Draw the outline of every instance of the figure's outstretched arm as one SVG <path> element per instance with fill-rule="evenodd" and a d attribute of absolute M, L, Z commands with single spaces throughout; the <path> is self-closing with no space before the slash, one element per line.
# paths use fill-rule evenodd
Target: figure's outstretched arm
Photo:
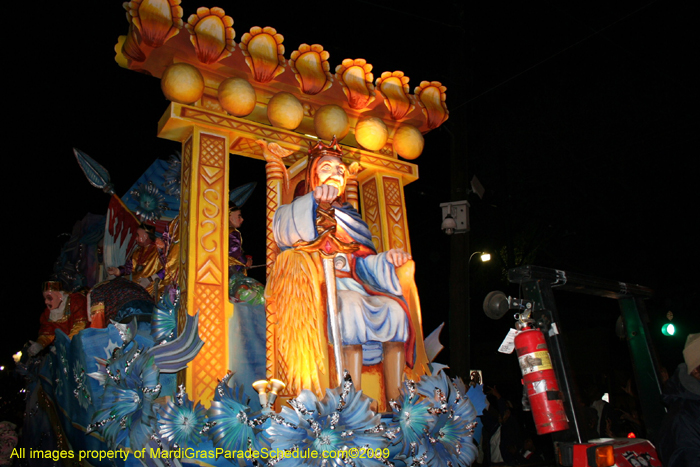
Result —
<path fill-rule="evenodd" d="M 306 241 L 310 241 L 316 238 L 315 216 L 317 204 L 313 196 L 312 192 L 296 199 L 291 203 L 279 207 L 274 216 L 273 225 L 273 229 L 275 240 L 279 246 L 283 251 L 290 248 L 299 240 Z"/>

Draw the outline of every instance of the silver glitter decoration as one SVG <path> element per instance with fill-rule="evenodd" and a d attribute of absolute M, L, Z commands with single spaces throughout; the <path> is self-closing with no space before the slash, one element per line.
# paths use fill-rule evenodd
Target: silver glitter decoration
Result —
<path fill-rule="evenodd" d="M 423 453 L 423 455 L 419 457 L 413 457 L 410 465 L 411 467 L 415 467 L 423 465 L 427 465 L 427 453 Z M 414 444 L 416 443 L 411 443 Z"/>
<path fill-rule="evenodd" d="M 389 404 L 392 409 L 393 410 L 399 412 L 403 409 L 402 408 L 401 404 L 397 401 L 393 399 L 392 398 L 389 402 Z"/>
<path fill-rule="evenodd" d="M 416 397 L 417 393 L 416 384 L 414 380 L 410 380 L 406 381 L 406 386 L 409 392 L 409 396 L 408 401 L 412 401 L 414 397 Z"/>
<path fill-rule="evenodd" d="M 178 391 L 176 397 L 176 402 L 177 406 L 182 406 L 185 393 L 185 386 L 183 385 L 179 385 L 178 387 Z"/>
<path fill-rule="evenodd" d="M 162 386 L 161 384 L 157 384 L 155 387 L 151 388 L 145 388 L 147 387 L 142 388 L 143 393 L 146 394 L 158 394 L 161 390 Z"/>
<path fill-rule="evenodd" d="M 68 371 L 69 365 L 67 360 L 63 354 L 60 354 L 59 358 L 61 362 L 61 368 L 65 376 L 66 375 L 67 376 L 68 375 Z"/>
<path fill-rule="evenodd" d="M 76 384 L 76 388 L 73 392 L 74 396 L 79 400 L 83 397 L 87 400 L 88 404 L 92 403 L 91 397 L 88 391 L 88 389 L 85 383 L 85 370 L 82 368 L 80 374 L 77 373 L 74 368 L 74 380 Z"/>
<path fill-rule="evenodd" d="M 229 372 L 228 374 L 221 379 L 216 389 L 219 396 L 223 398 L 225 396 L 224 387 L 228 386 L 228 382 L 233 375 L 233 373 Z"/>
<path fill-rule="evenodd" d="M 443 392 L 439 388 L 435 388 L 435 397 L 440 403 L 440 408 L 437 407 L 429 409 L 428 410 L 429 413 L 437 415 L 443 414 L 448 412 L 447 405 L 447 398 Z"/>
<path fill-rule="evenodd" d="M 339 413 L 342 411 L 347 403 L 346 400 L 349 393 L 353 385 L 351 376 L 346 369 L 343 373 L 343 378 L 342 391 L 339 396 L 339 400 L 336 409 Z"/>
<path fill-rule="evenodd" d="M 339 421 L 340 415 L 338 412 L 334 412 L 331 416 L 330 427 L 333 431 L 334 430 Z"/>
<path fill-rule="evenodd" d="M 310 422 L 313 418 L 314 411 L 309 410 L 300 402 L 296 399 L 292 399 L 287 402 L 295 411 L 306 419 Z"/>
<path fill-rule="evenodd" d="M 155 442 L 160 450 L 163 451 L 169 451 L 169 449 L 163 447 L 163 445 L 161 440 L 155 433 L 151 435 L 151 440 Z M 169 461 L 169 458 L 165 457 L 161 458 L 164 459 L 164 464 L 168 467 L 172 465 Z"/>
<path fill-rule="evenodd" d="M 248 418 L 246 413 L 242 410 L 240 410 L 236 417 L 241 424 L 249 425 L 248 424 Z"/>
<path fill-rule="evenodd" d="M 430 443 L 433 444 L 437 443 L 438 441 L 437 439 L 432 437 L 430 434 L 429 430 L 426 428 L 425 427 L 424 432 L 425 434 Z"/>
<path fill-rule="evenodd" d="M 387 429 L 384 434 L 384 437 L 390 440 L 390 441 L 395 439 L 398 435 L 398 434 L 401 430 L 401 428 L 397 426 L 396 429 Z"/>
<path fill-rule="evenodd" d="M 296 429 L 298 429 L 297 425 L 294 424 L 286 421 L 282 416 L 272 413 L 269 417 L 271 420 L 278 424 L 288 427 Z"/>
<path fill-rule="evenodd" d="M 364 433 L 370 434 L 371 433 L 383 433 L 386 429 L 385 425 L 382 423 L 378 425 L 375 425 L 377 426 L 371 428 L 364 431 Z"/>
<path fill-rule="evenodd" d="M 209 430 L 215 426 L 216 426 L 216 422 L 205 422 L 204 426 L 200 432 L 200 434 L 205 434 L 209 432 Z"/>
<path fill-rule="evenodd" d="M 110 417 L 88 425 L 86 429 L 86 434 L 88 434 L 94 431 L 115 420 L 117 416 L 114 415 L 110 416 Z"/>

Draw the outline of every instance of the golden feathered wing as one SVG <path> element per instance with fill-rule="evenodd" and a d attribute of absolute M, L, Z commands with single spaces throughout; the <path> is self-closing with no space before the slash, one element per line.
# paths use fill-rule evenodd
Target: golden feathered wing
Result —
<path fill-rule="evenodd" d="M 317 253 L 310 253 L 298 250 L 288 250 L 278 255 L 269 276 L 265 294 L 268 319 L 268 326 L 274 326 L 274 358 L 279 364 L 277 375 L 267 375 L 271 377 L 278 377 L 287 383 L 287 393 L 297 395 L 304 389 L 309 389 L 321 398 L 323 391 L 319 375 L 326 372 L 325 363 L 327 355 L 326 319 L 324 309 L 323 276 L 322 263 Z"/>

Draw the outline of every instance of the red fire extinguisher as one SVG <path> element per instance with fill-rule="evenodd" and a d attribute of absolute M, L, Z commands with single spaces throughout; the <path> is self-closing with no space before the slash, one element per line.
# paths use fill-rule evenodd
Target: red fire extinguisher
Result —
<path fill-rule="evenodd" d="M 563 397 L 559 387 L 543 333 L 538 329 L 534 329 L 527 326 L 523 326 L 520 333 L 515 336 L 514 343 L 518 359 L 537 431 L 540 435 L 569 429 L 568 421 L 563 404 Z"/>

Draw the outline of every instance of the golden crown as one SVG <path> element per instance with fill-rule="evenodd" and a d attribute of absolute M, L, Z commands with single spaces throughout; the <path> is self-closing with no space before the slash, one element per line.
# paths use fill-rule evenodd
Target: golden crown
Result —
<path fill-rule="evenodd" d="M 42 293 L 46 292 L 51 291 L 61 292 L 63 289 L 62 285 L 60 281 L 47 281 L 42 284 Z"/>
<path fill-rule="evenodd" d="M 336 137 L 334 136 L 329 145 L 327 145 L 320 140 L 309 150 L 309 158 L 310 160 L 328 155 L 337 157 L 342 158 L 343 154 Z"/>

